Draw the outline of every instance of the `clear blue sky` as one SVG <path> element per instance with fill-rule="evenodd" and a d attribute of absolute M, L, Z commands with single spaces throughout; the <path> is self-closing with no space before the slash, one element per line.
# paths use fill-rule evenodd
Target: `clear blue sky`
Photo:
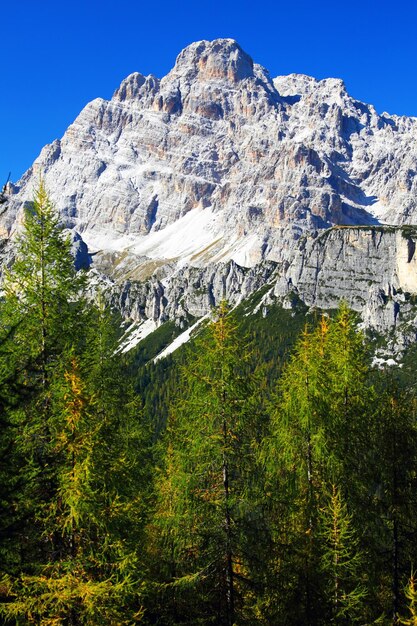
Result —
<path fill-rule="evenodd" d="M 374 0 L 315 0 L 227 0 L 215 2 L 192 0 L 162 0 L 143 2 L 139 0 L 53 0 L 5 0 L 0 13 L 1 77 L 0 118 L 0 185 L 11 169 L 15 182 L 31 164 L 45 144 L 62 135 L 86 103 L 96 97 L 110 98 L 122 79 L 134 71 L 164 76 L 172 66 L 179 51 L 194 40 L 233 37 L 256 61 L 269 69 L 272 76 L 296 72 L 318 77 L 343 77 L 351 96 L 374 105 L 378 111 L 417 116 L 417 0 Z"/>

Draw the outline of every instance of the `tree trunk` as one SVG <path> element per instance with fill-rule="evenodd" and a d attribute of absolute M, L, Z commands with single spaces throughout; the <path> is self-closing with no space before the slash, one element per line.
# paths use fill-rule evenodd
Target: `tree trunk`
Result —
<path fill-rule="evenodd" d="M 231 522 L 229 506 L 229 475 L 226 454 L 224 452 L 223 461 L 223 485 L 225 504 L 225 510 L 224 525 L 226 537 L 226 590 L 227 626 L 233 626 L 234 622 L 234 592 L 233 569 L 232 551 L 231 530 Z M 223 425 L 223 432 L 225 438 L 226 436 L 226 424 L 224 420 Z"/>

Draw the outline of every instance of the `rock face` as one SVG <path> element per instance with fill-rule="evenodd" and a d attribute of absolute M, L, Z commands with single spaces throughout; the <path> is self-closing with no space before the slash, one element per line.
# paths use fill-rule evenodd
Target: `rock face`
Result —
<path fill-rule="evenodd" d="M 335 227 L 313 237 L 303 239 L 286 272 L 276 281 L 273 294 L 281 298 L 293 293 L 299 295 L 306 305 L 323 309 L 336 308 L 341 299 L 345 300 L 355 310 L 361 313 L 365 324 L 381 332 L 403 328 L 406 335 L 416 337 L 417 312 L 413 295 L 417 293 L 417 258 L 416 253 L 417 227 Z"/>
<path fill-rule="evenodd" d="M 343 298 L 353 310 L 360 313 L 365 325 L 382 333 L 393 332 L 397 343 L 402 344 L 417 340 L 417 253 L 417 227 L 362 227 L 336 227 L 301 238 L 293 252 L 292 263 L 286 264 L 264 261 L 252 268 L 242 268 L 234 262 L 211 264 L 203 268 L 189 266 L 171 273 L 165 268 L 156 271 L 152 278 L 142 282 L 128 281 L 110 289 L 112 303 L 127 317 L 138 321 L 150 319 L 160 323 L 170 319 L 180 320 L 188 316 L 203 317 L 215 305 L 225 298 L 234 306 L 263 287 L 265 292 L 260 303 L 266 313 L 270 305 L 277 301 L 290 308 L 300 300 L 309 307 L 333 310 Z"/>
<path fill-rule="evenodd" d="M 276 264 L 272 262 L 265 262 L 253 268 L 243 268 L 232 261 L 200 268 L 189 266 L 163 279 L 154 278 L 141 283 L 129 281 L 110 290 L 112 304 L 123 312 L 125 317 L 138 321 L 151 319 L 160 323 L 168 320 L 185 318 L 189 315 L 199 318 L 205 315 L 223 299 L 227 299 L 231 304 L 236 305 L 253 293 L 269 283 L 273 285 L 277 277 Z"/>
<path fill-rule="evenodd" d="M 233 266 L 235 274 L 249 267 L 263 279 L 268 262 L 277 264 L 282 293 L 294 288 L 310 305 L 330 305 L 339 295 L 357 293 L 356 309 L 370 294 L 365 285 L 378 274 L 378 289 L 406 281 L 396 264 L 405 245 L 398 231 L 381 236 L 385 243 L 396 237 L 395 244 L 376 244 L 380 230 L 333 230 L 321 237 L 314 234 L 335 225 L 417 224 L 417 119 L 376 113 L 373 107 L 350 98 L 341 79 L 318 80 L 302 75 L 281 76 L 272 80 L 267 71 L 252 60 L 233 39 L 195 42 L 180 53 L 171 72 L 161 80 L 135 73 L 125 79 L 109 101 L 98 99 L 87 105 L 62 138 L 48 145 L 10 193 L 7 210 L 0 218 L 0 231 L 7 237 L 15 230 L 24 201 L 29 200 L 41 174 L 66 227 L 78 231 L 94 255 L 94 265 L 117 280 L 131 311 L 139 310 L 160 320 L 172 313 L 200 271 L 206 290 L 217 289 Z M 160 280 L 164 296 L 143 300 L 140 290 Z M 252 287 L 236 278 L 244 294 L 260 282 L 252 279 Z M 334 295 L 320 295 L 319 282 Z M 168 291 L 171 295 L 168 306 L 162 301 Z M 206 305 L 196 303 L 194 308 L 206 311 Z M 132 280 L 139 280 L 143 286 L 133 288 Z M 135 291 L 138 305 L 131 303 Z M 409 292 L 415 289 L 412 277 Z M 411 267 L 404 265 L 407 276 Z"/>

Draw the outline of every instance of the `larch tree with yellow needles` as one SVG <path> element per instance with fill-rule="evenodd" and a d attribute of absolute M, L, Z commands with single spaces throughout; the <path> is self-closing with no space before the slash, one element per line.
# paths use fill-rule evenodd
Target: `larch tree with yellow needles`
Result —
<path fill-rule="evenodd" d="M 27 215 L 17 252 L 17 259 L 7 277 L 1 329 L 9 350 L 9 365 L 20 383 L 13 404 L 8 410 L 8 428 L 12 449 L 14 485 L 7 504 L 15 513 L 14 527 L 7 546 L 8 560 L 3 562 L 0 598 L 0 615 L 9 623 L 64 625 L 99 624 L 133 624 L 142 621 L 141 593 L 142 583 L 139 559 L 144 510 L 143 492 L 146 452 L 138 402 L 121 366 L 121 358 L 116 358 L 117 334 L 107 311 L 84 299 L 85 278 L 76 274 L 68 243 L 63 234 L 42 182 Z"/>

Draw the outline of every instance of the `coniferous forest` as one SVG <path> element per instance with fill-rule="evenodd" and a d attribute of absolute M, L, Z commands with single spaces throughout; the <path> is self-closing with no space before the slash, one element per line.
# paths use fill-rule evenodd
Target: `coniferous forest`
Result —
<path fill-rule="evenodd" d="M 0 624 L 72 626 L 84 625 L 282 625 L 417 624 L 417 432 L 415 387 L 405 371 L 372 369 L 373 341 L 358 331 L 356 316 L 343 304 L 330 315 L 282 312 L 282 317 L 269 315 L 255 326 L 223 302 L 213 313 L 212 320 L 191 343 L 164 361 L 146 366 L 142 348 L 123 356 L 118 349 L 121 320 L 106 307 L 104 295 L 93 298 L 87 275 L 75 271 L 69 241 L 64 237 L 42 182 L 27 213 L 13 265 L 5 272 L 0 312 L 0 575 Z"/>

